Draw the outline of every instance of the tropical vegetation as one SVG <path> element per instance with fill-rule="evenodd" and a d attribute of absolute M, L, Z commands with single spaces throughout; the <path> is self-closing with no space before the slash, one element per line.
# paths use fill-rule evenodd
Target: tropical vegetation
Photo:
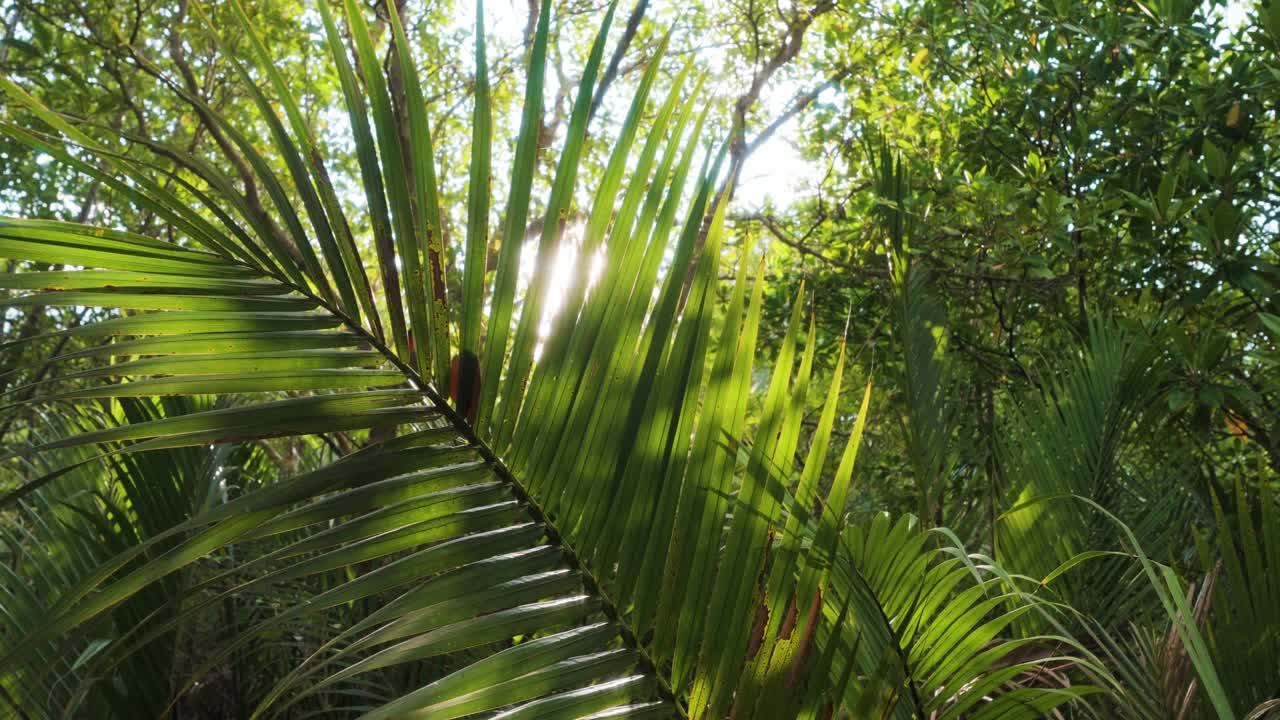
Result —
<path fill-rule="evenodd" d="M 1280 212 L 1280 3 L 1159 2 L 705 2 L 681 8 L 595 1 L 238 0 L 108 3 L 0 2 L 0 308 L 0 709 L 13 718 L 982 718 L 1280 718 L 1280 261 L 1275 240 Z M 781 181 L 786 153 L 801 159 L 804 182 Z"/>

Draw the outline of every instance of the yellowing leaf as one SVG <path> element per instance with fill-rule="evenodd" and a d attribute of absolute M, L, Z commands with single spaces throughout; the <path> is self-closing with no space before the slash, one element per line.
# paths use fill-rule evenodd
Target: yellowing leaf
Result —
<path fill-rule="evenodd" d="M 913 57 L 909 65 L 908 71 L 913 75 L 920 75 L 922 66 L 929 56 L 929 52 L 928 48 L 921 48 Z"/>

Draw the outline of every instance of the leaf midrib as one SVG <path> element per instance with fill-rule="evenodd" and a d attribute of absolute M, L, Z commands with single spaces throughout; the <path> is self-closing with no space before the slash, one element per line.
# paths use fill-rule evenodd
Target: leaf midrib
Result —
<path fill-rule="evenodd" d="M 671 703 L 682 720 L 688 717 L 687 711 L 665 675 L 659 671 L 660 665 L 641 642 L 615 602 L 587 564 L 567 541 L 559 528 L 502 460 L 439 392 L 435 387 L 368 330 L 342 310 L 306 288 L 300 288 L 292 281 L 267 272 L 270 277 L 285 284 L 334 316 L 380 353 L 402 373 L 413 388 L 422 394 L 447 419 L 451 426 L 480 456 L 483 461 L 499 479 L 507 483 L 532 518 L 543 526 L 547 540 L 561 549 L 570 568 L 580 572 L 585 590 L 601 600 L 601 612 L 616 625 L 623 642 L 639 656 L 640 669 L 656 681 L 660 696 Z"/>

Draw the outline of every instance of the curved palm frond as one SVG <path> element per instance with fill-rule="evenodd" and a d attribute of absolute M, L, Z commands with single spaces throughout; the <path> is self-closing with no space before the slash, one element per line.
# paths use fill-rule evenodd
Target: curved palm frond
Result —
<path fill-rule="evenodd" d="M 1237 482 L 1233 499 L 1212 497 L 1219 551 L 1216 558 L 1204 538 L 1196 537 L 1206 577 L 1205 602 L 1195 621 L 1206 624 L 1206 645 L 1234 711 L 1250 717 L 1268 717 L 1267 713 L 1276 706 L 1277 685 L 1273 669 L 1280 666 L 1280 581 L 1275 570 L 1280 562 L 1280 525 L 1276 525 L 1276 505 L 1265 495 Z"/>
<path fill-rule="evenodd" d="M 19 479 L 3 500 L 49 505 L 51 497 L 87 492 L 103 514 L 61 524 L 125 542 L 76 559 L 75 571 L 44 579 L 35 597 L 22 573 L 8 571 L 3 610 L 14 618 L 0 645 L 0 697 L 27 717 L 88 713 L 88 696 L 219 608 L 241 608 L 246 619 L 192 658 L 165 693 L 170 708 L 218 667 L 266 652 L 288 666 L 268 682 L 250 677 L 255 718 L 297 715 L 450 718 L 497 712 L 493 717 L 818 716 L 832 706 L 866 703 L 871 643 L 849 638 L 848 617 L 870 628 L 847 575 L 849 562 L 874 579 L 874 607 L 907 609 L 924 582 L 954 586 L 968 570 L 951 561 L 929 568 L 917 540 L 896 536 L 912 572 L 883 578 L 900 549 L 886 545 L 876 556 L 839 550 L 843 515 L 869 394 L 826 498 L 819 490 L 843 369 L 837 369 L 819 429 L 794 493 L 771 469 L 792 465 L 819 340 L 812 319 L 804 333 L 802 287 L 752 435 L 746 422 L 763 294 L 763 262 L 752 277 L 750 247 L 740 249 L 736 282 L 721 312 L 717 290 L 726 209 L 712 200 L 723 154 L 702 150 L 701 82 L 685 67 L 649 117 L 659 58 L 648 65 L 582 224 L 570 227 L 591 102 L 614 7 L 609 9 L 586 63 L 535 240 L 535 278 L 520 292 L 541 122 L 550 4 L 544 0 L 529 57 L 529 78 L 493 281 L 487 285 L 490 138 L 484 44 L 477 42 L 476 114 L 461 298 L 448 295 L 445 231 L 427 111 L 409 44 L 394 8 L 389 11 L 388 74 L 359 2 L 345 0 L 345 29 L 317 2 L 347 107 L 366 213 L 349 215 L 315 139 L 246 12 L 233 0 L 224 11 L 249 43 L 247 68 L 225 41 L 222 50 L 250 93 L 270 145 L 262 147 L 143 57 L 136 59 L 225 138 L 271 204 L 268 210 L 215 165 L 177 149 L 109 133 L 53 111 L 7 78 L 0 85 L 33 122 L 0 121 L 4 133 L 85 173 L 172 226 L 174 242 L 118 230 L 42 220 L 0 219 L 0 256 L 23 262 L 23 271 L 0 276 L 8 307 L 94 307 L 90 322 L 4 344 L 8 350 L 69 338 L 72 347 L 46 359 L 54 372 L 13 386 L 5 413 L 24 414 L 27 441 L 3 457 Z M 923 703 L 958 714 L 968 705 L 966 670 L 995 693 L 1037 661 L 993 669 L 1014 647 L 974 655 L 1003 625 L 981 617 L 1011 597 L 982 598 L 982 583 L 938 613 L 945 591 L 889 632 L 918 637 L 908 659 L 940 692 Z M 180 452 L 198 453 L 220 478 L 235 452 L 261 460 L 279 438 L 322 438 L 322 461 L 226 492 L 209 492 L 209 471 L 161 478 Z M 110 421 L 44 436 L 32 414 L 52 406 L 99 409 Z M 559 313 L 548 319 L 552 258 L 577 237 L 577 257 Z M 1074 687 L 1056 694 L 1014 688 L 1000 707 L 1052 707 L 1086 693 Z M 206 489 L 158 522 L 151 483 L 192 494 L 196 475 Z M 139 398 L 203 398 L 144 412 Z M 366 269 L 357 236 L 372 243 L 377 274 Z M 196 8 L 217 37 L 214 13 Z M 941 661 L 959 647 L 969 661 Z"/>
<path fill-rule="evenodd" d="M 1060 608 L 1020 589 L 1019 580 L 984 557 L 967 555 L 959 546 L 934 547 L 934 533 L 921 531 L 912 516 L 893 521 L 879 514 L 866 529 L 851 527 L 844 532 L 840 551 L 849 561 L 836 564 L 832 591 L 841 600 L 828 606 L 827 612 L 846 614 L 849 620 L 835 625 L 833 672 L 840 668 L 855 679 L 846 686 L 846 706 L 858 717 L 913 718 L 1038 718 L 1048 716 L 1054 709 L 1100 691 L 1098 687 L 1072 679 L 1078 669 L 1097 669 L 1088 652 L 1066 633 L 1007 638 L 1007 630 L 1028 614 L 1054 615 Z"/>
<path fill-rule="evenodd" d="M 1042 379 L 1040 392 L 1012 405 L 999 450 L 1003 472 L 1008 481 L 1005 491 L 1006 512 L 999 518 L 996 535 L 999 556 L 1008 568 L 1043 579 L 1064 563 L 1090 549 L 1117 547 L 1125 543 L 1115 526 L 1079 502 L 1055 502 L 1051 499 L 1075 495 L 1102 501 L 1125 512 L 1124 519 L 1148 534 L 1162 531 L 1185 498 L 1119 471 L 1124 452 L 1138 439 L 1143 418 L 1158 390 L 1161 365 L 1155 346 L 1132 331 L 1122 330 L 1103 318 L 1092 321 L 1089 337 L 1057 374 Z M 1070 576 L 1058 589 L 1072 606 L 1087 613 L 1109 608 L 1122 619 L 1132 599 L 1073 588 Z M 1101 586 L 1121 594 L 1134 583 L 1138 569 L 1125 559 L 1102 560 L 1092 571 L 1108 573 L 1112 581 Z"/>

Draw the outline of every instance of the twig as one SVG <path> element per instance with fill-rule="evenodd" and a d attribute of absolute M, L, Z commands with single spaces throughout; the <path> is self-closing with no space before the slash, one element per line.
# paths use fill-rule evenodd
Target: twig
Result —
<path fill-rule="evenodd" d="M 593 98 L 588 117 L 588 126 L 599 109 L 608 90 L 617 77 L 622 62 L 637 33 L 641 21 L 648 7 L 649 0 L 638 0 L 628 18 L 624 33 L 613 54 Z"/>

